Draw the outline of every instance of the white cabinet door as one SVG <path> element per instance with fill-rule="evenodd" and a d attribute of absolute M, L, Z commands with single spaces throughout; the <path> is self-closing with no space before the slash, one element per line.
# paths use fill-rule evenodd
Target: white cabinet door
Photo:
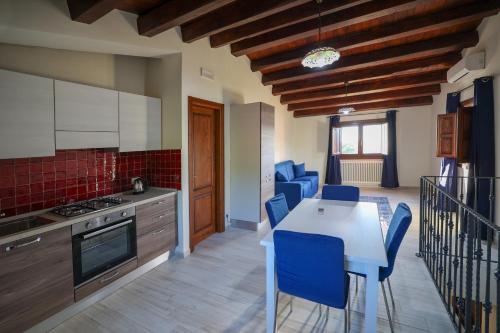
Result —
<path fill-rule="evenodd" d="M 30 157 L 51 156 L 55 155 L 54 120 L 54 81 L 50 79 L 3 70 L 0 70 L 0 159 L 11 158 Z"/>
<path fill-rule="evenodd" d="M 119 92 L 119 117 L 120 139 L 120 151 L 124 152 L 129 151 L 139 151 L 161 149 L 161 103 L 160 99 L 139 95 L 129 93 Z"/>
<path fill-rule="evenodd" d="M 148 129 L 147 133 L 148 137 L 146 150 L 161 150 L 161 142 L 162 116 L 162 110 L 161 99 L 151 97 L 147 97 L 148 113 Z"/>
<path fill-rule="evenodd" d="M 57 149 L 75 149 L 98 148 L 111 148 L 118 147 L 119 143 L 119 136 L 118 132 L 88 132 L 56 131 L 56 145 Z"/>
<path fill-rule="evenodd" d="M 56 80 L 55 83 L 55 120 L 56 130 L 68 131 L 107 132 L 118 132 L 118 92 L 113 90 Z"/>

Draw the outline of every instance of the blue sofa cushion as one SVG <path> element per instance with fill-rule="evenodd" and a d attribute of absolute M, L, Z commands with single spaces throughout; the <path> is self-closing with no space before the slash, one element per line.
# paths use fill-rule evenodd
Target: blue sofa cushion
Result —
<path fill-rule="evenodd" d="M 276 180 L 279 181 L 283 181 L 278 179 L 278 175 L 277 173 L 279 172 L 284 176 L 286 180 L 285 181 L 289 181 L 294 179 L 295 177 L 293 170 L 293 168 L 294 162 L 290 160 L 288 161 L 287 161 L 276 164 L 275 168 L 276 174 Z"/>
<path fill-rule="evenodd" d="M 306 175 L 305 167 L 305 163 L 300 163 L 302 164 L 297 164 L 293 166 L 294 174 L 296 179 L 297 178 L 302 177 Z"/>
<path fill-rule="evenodd" d="M 294 181 L 308 181 L 311 183 L 311 187 L 314 192 L 313 196 L 318 190 L 319 184 L 319 178 L 316 176 L 303 176 L 301 177 L 295 178 Z"/>
<path fill-rule="evenodd" d="M 281 171 L 276 171 L 276 180 L 281 182 L 285 182 L 289 181 L 288 176 L 285 172 L 285 174 Z"/>
<path fill-rule="evenodd" d="M 290 181 L 290 183 L 296 183 L 301 185 L 302 192 L 302 196 L 305 197 L 309 198 L 313 196 L 311 195 L 315 195 L 311 192 L 313 191 L 312 184 L 310 181 L 306 180 L 299 180 L 293 179 L 295 180 Z"/>

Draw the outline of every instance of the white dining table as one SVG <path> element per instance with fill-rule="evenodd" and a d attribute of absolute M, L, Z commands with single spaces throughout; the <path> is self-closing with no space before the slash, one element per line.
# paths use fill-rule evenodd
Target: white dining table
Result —
<path fill-rule="evenodd" d="M 383 236 L 376 203 L 339 201 L 316 199 L 304 199 L 271 231 L 259 243 L 266 248 L 266 327 L 268 333 L 273 332 L 275 309 L 276 285 L 275 256 L 273 234 L 274 230 L 283 230 L 332 236 L 344 239 L 345 269 L 352 272 L 362 273 L 366 275 L 365 317 L 364 332 L 369 333 L 376 332 L 377 324 L 378 284 L 379 268 L 388 266 Z"/>

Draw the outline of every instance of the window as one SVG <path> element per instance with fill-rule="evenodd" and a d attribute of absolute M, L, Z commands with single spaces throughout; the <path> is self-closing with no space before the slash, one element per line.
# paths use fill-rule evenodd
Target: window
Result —
<path fill-rule="evenodd" d="M 332 138 L 332 154 L 340 154 L 342 158 L 346 159 L 353 158 L 382 158 L 382 155 L 387 153 L 387 124 L 384 118 L 383 119 L 369 120 L 351 122 L 341 122 L 337 128 L 333 129 Z"/>

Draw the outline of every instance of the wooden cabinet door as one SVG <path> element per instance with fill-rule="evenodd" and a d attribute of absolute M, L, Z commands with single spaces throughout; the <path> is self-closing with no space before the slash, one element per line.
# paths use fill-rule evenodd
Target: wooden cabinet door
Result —
<path fill-rule="evenodd" d="M 119 117 L 120 139 L 120 151 L 124 152 L 133 151 L 156 150 L 161 149 L 161 102 L 158 98 L 154 98 L 135 94 L 119 92 Z"/>
<path fill-rule="evenodd" d="M 456 158 L 457 145 L 456 118 L 456 113 L 451 113 L 449 114 L 438 115 L 437 132 L 437 157 L 441 157 Z"/>
<path fill-rule="evenodd" d="M 82 131 L 93 132 L 118 132 L 118 93 L 117 91 L 68 82 L 55 80 L 55 110 L 56 130 L 65 131 L 73 131 L 78 132 Z"/>
<path fill-rule="evenodd" d="M 66 227 L 0 246 L 0 332 L 22 332 L 65 308 L 74 302 L 73 282 L 72 252 L 71 231 L 70 227 Z"/>
<path fill-rule="evenodd" d="M 53 80 L 36 76 L 23 74 L 5 70 L 0 70 L 0 159 L 27 157 L 55 156 L 54 126 L 54 93 Z"/>
<path fill-rule="evenodd" d="M 470 156 L 472 121 L 472 117 L 473 107 L 460 107 L 457 114 L 457 163 L 468 163 L 470 160 Z"/>
<path fill-rule="evenodd" d="M 136 210 L 137 238 L 137 253 L 139 266 L 144 264 L 173 248 L 177 245 L 177 196 L 168 196 L 157 201 L 138 206 Z"/>
<path fill-rule="evenodd" d="M 274 108 L 261 102 L 261 150 L 260 154 L 261 166 L 260 214 L 260 220 L 261 222 L 267 218 L 267 214 L 265 208 L 265 202 L 274 196 Z"/>

